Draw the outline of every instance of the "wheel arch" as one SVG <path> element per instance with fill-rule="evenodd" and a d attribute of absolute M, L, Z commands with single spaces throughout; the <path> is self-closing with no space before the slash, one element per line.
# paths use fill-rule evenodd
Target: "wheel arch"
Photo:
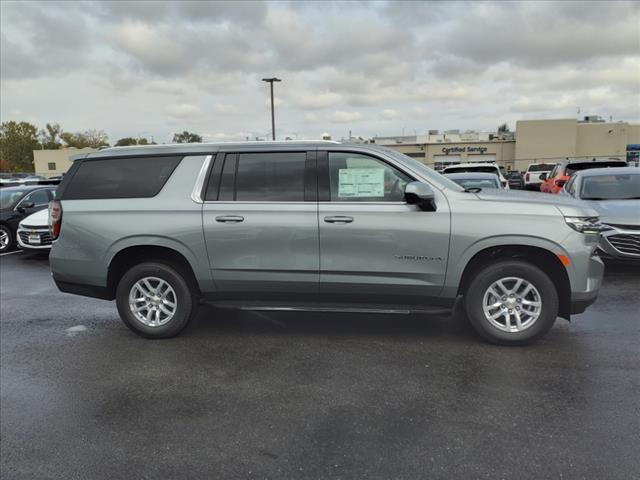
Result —
<path fill-rule="evenodd" d="M 134 265 L 146 262 L 157 262 L 169 265 L 177 270 L 182 274 L 189 285 L 200 297 L 201 289 L 192 266 L 184 254 L 177 250 L 166 246 L 152 245 L 134 245 L 123 248 L 119 251 L 110 259 L 107 276 L 107 294 L 110 299 L 114 299 L 118 283 L 124 274 Z"/>
<path fill-rule="evenodd" d="M 545 248 L 530 245 L 509 244 L 487 247 L 474 254 L 466 264 L 459 283 L 457 294 L 464 295 L 475 274 L 487 265 L 506 259 L 517 259 L 526 261 L 539 268 L 549 275 L 557 290 L 559 299 L 559 316 L 568 320 L 570 319 L 571 303 L 571 294 L 570 279 L 565 267 L 556 254 Z"/>

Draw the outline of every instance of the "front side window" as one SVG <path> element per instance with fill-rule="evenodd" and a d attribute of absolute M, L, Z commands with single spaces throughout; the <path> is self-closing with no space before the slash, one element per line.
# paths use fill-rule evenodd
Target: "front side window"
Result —
<path fill-rule="evenodd" d="M 32 203 L 36 206 L 40 206 L 43 205 L 48 204 L 49 200 L 48 194 L 46 190 L 42 189 L 43 190 L 38 190 L 33 192 L 26 197 L 22 200 L 21 204 Z"/>
<path fill-rule="evenodd" d="M 330 197 L 332 202 L 404 202 L 405 185 L 413 180 L 410 177 L 382 161 L 372 157 L 355 153 L 329 152 Z"/>

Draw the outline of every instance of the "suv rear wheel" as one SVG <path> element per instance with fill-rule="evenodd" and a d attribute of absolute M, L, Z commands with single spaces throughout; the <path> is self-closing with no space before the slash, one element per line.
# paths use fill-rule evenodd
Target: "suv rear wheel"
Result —
<path fill-rule="evenodd" d="M 195 312 L 198 301 L 184 277 L 179 271 L 168 265 L 161 263 L 149 262 L 136 265 L 126 272 L 121 279 L 116 290 L 116 297 L 117 307 L 121 318 L 126 325 L 137 334 L 147 338 L 168 338 L 178 335 L 187 325 Z"/>
<path fill-rule="evenodd" d="M 521 345 L 531 343 L 543 336 L 551 329 L 557 316 L 559 305 L 558 293 L 553 282 L 546 273 L 535 266 L 524 261 L 514 260 L 512 261 L 503 261 L 484 267 L 471 282 L 465 294 L 465 309 L 470 322 L 476 331 L 489 342 L 504 345 Z"/>

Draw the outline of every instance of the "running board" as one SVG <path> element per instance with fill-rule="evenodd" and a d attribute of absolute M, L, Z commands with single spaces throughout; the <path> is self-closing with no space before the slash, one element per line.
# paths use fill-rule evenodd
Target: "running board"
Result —
<path fill-rule="evenodd" d="M 287 312 L 315 312 L 338 313 L 358 313 L 381 314 L 400 314 L 404 315 L 415 314 L 440 315 L 449 315 L 451 312 L 451 308 L 436 306 L 432 307 L 426 306 L 398 305 L 374 305 L 362 304 L 328 305 L 308 304 L 282 305 L 246 302 L 218 301 L 207 301 L 206 303 L 218 308 L 229 309 L 236 309 L 246 311 L 264 311 Z"/>

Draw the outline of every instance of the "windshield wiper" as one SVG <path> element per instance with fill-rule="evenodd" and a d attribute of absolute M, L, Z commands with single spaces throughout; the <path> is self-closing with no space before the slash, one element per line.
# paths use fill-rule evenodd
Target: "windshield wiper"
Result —
<path fill-rule="evenodd" d="M 582 197 L 583 200 L 592 200 L 597 201 L 606 200 L 605 198 L 597 197 Z"/>
<path fill-rule="evenodd" d="M 478 187 L 471 187 L 469 188 L 465 188 L 464 192 L 465 191 L 467 193 L 478 193 L 482 191 L 482 188 Z"/>

